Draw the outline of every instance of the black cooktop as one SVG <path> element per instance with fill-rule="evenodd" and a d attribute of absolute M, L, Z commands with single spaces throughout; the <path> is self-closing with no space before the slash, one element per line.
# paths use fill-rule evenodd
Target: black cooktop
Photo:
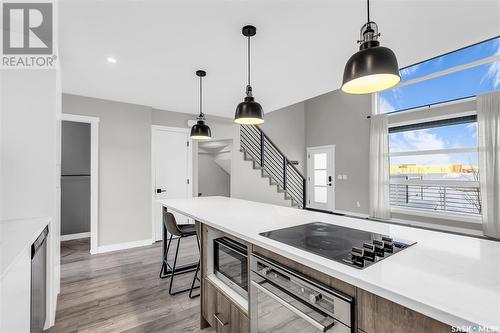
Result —
<path fill-rule="evenodd" d="M 393 239 L 389 236 L 320 222 L 314 222 L 297 226 L 260 233 L 260 235 L 339 262 L 361 269 L 367 267 L 416 243 L 400 240 Z"/>

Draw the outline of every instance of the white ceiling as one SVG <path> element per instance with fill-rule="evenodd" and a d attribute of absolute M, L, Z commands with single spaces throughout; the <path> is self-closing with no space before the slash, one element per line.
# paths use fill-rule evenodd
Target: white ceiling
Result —
<path fill-rule="evenodd" d="M 236 105 L 243 99 L 246 80 L 246 41 L 241 34 L 241 27 L 247 23 L 257 26 L 257 34 L 252 40 L 253 85 L 255 97 L 267 112 L 340 88 L 345 61 L 356 51 L 360 27 L 365 21 L 365 1 L 350 0 L 346 1 L 181 1 L 62 1 L 59 8 L 59 52 L 62 68 L 63 92 L 139 104 L 177 112 L 198 113 L 198 82 L 194 72 L 199 68 L 208 71 L 204 83 L 204 107 L 207 114 L 232 118 Z M 376 21 L 382 34 L 381 43 L 393 49 L 402 67 L 500 34 L 500 1 L 395 1 L 371 0 L 372 19 Z M 117 58 L 115 65 L 106 61 L 107 56 Z"/>

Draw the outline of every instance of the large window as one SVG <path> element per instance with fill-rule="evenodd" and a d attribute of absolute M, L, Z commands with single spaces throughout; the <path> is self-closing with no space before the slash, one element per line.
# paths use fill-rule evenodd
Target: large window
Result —
<path fill-rule="evenodd" d="M 401 70 L 401 83 L 394 88 L 385 91 L 378 94 L 378 113 L 396 112 L 478 95 L 479 94 L 497 90 L 500 88 L 500 36 L 426 61 L 408 67 Z"/>
<path fill-rule="evenodd" d="M 475 113 L 459 114 L 452 115 L 447 111 L 445 116 L 439 117 L 440 111 L 430 110 L 442 103 L 459 103 L 483 93 L 494 91 L 500 89 L 500 36 L 433 58 L 400 70 L 401 82 L 394 88 L 376 94 L 376 113 L 393 113 L 417 111 L 420 116 L 407 118 L 420 120 L 396 125 L 389 120 L 390 198 L 391 210 L 418 215 L 422 214 L 464 216 L 464 220 L 478 220 L 482 210 L 480 197 L 477 138 L 477 122 Z M 429 112 L 420 110 L 429 108 Z"/>
<path fill-rule="evenodd" d="M 424 210 L 444 213 L 481 215 L 481 209 L 477 145 L 477 124 L 475 115 L 401 126 L 391 127 L 389 132 L 390 184 L 390 202 L 392 208 Z"/>

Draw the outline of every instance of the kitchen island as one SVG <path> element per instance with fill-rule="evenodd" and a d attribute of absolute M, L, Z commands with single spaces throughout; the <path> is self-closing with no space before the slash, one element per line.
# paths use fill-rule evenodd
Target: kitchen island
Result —
<path fill-rule="evenodd" d="M 496 332 L 500 326 L 500 242 L 365 220 L 223 197 L 206 197 L 187 199 L 170 199 L 158 201 L 166 208 L 197 220 L 201 224 L 202 238 L 202 278 L 209 277 L 211 268 L 207 261 L 213 249 L 207 233 L 213 230 L 247 244 L 252 251 L 286 264 L 293 269 L 298 270 L 353 297 L 355 306 L 354 315 L 358 332 L 382 332 L 386 330 L 410 332 L 440 332 L 451 331 L 455 327 L 467 327 L 480 326 Z M 263 232 L 317 221 L 386 235 L 418 243 L 365 269 L 357 269 L 259 235 Z M 206 318 L 207 306 L 214 305 L 206 298 L 217 293 L 206 294 L 215 286 L 202 284 L 202 326 L 214 324 L 211 318 Z M 222 290 L 222 296 L 234 303 L 236 311 L 248 317 L 248 309 L 240 298 Z M 235 315 L 235 321 L 243 317 Z"/>

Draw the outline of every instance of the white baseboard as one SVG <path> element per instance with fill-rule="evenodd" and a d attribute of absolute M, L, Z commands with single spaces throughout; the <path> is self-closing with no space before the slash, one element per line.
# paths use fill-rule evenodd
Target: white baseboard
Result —
<path fill-rule="evenodd" d="M 146 246 L 153 244 L 153 243 L 152 239 L 146 239 L 142 240 L 134 241 L 129 242 L 113 244 L 108 245 L 98 246 L 96 251 L 93 253 L 90 254 L 94 254 L 103 253 L 122 250 L 139 247 Z"/>
<path fill-rule="evenodd" d="M 86 238 L 90 238 L 90 232 L 84 232 L 82 233 L 78 233 L 65 235 L 61 235 L 60 237 L 60 241 L 65 241 L 79 239 Z"/>

